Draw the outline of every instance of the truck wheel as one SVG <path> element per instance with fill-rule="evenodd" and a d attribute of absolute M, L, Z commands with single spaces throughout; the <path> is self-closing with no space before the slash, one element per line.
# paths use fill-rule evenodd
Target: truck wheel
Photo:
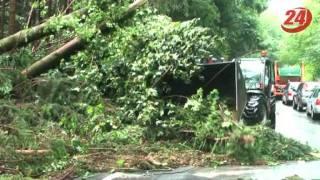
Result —
<path fill-rule="evenodd" d="M 299 101 L 297 104 L 297 108 L 299 112 L 302 112 L 303 111 L 303 107 L 300 106 Z"/>
<path fill-rule="evenodd" d="M 297 108 L 297 103 L 296 105 L 295 100 L 293 100 L 293 109 L 296 110 Z"/>
<path fill-rule="evenodd" d="M 270 128 L 275 129 L 276 127 L 276 116 L 275 112 L 272 112 L 270 115 L 271 125 L 270 123 Z"/>
<path fill-rule="evenodd" d="M 283 100 L 283 104 L 286 105 L 288 105 L 287 101 Z"/>
<path fill-rule="evenodd" d="M 306 113 L 307 117 L 311 116 L 310 111 L 309 113 L 307 108 Z"/>
<path fill-rule="evenodd" d="M 308 109 L 308 105 L 306 108 L 306 113 L 307 117 L 310 117 L 311 115 L 312 107 L 310 107 L 310 112 Z"/>
<path fill-rule="evenodd" d="M 260 112 L 261 124 L 267 126 L 268 126 L 268 123 L 267 110 L 266 106 L 262 105 L 261 105 L 260 109 L 261 108 Z"/>
<path fill-rule="evenodd" d="M 311 117 L 313 120 L 317 120 L 318 118 L 318 114 L 317 114 L 313 112 L 315 111 L 311 110 Z"/>

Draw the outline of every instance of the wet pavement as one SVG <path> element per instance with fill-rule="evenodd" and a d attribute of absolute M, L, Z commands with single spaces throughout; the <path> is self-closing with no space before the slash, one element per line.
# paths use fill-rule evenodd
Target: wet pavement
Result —
<path fill-rule="evenodd" d="M 307 116 L 305 111 L 301 112 L 296 111 L 298 110 L 293 110 L 292 106 L 289 106 L 283 105 L 281 101 L 277 102 L 276 112 L 277 116 L 276 125 L 276 131 L 287 137 L 289 137 L 299 141 L 303 143 L 308 144 L 312 147 L 316 149 L 320 149 L 320 119 L 315 121 L 308 117 Z"/>
<path fill-rule="evenodd" d="M 114 174 L 105 173 L 97 174 L 89 178 L 84 178 L 91 180 L 115 180 L 113 179 L 122 180 L 136 180 L 140 179 L 147 180 L 194 180 L 192 179 L 203 180 L 211 179 L 216 180 L 220 179 L 227 180 L 271 180 L 284 179 L 296 175 L 304 179 L 320 179 L 320 161 L 305 162 L 301 161 L 302 162 L 289 162 L 285 164 L 274 166 L 232 166 L 220 167 L 216 169 L 210 168 L 205 168 L 185 167 L 166 172 L 145 172 L 137 174 L 121 173 L 112 173 Z M 287 137 L 292 138 L 306 144 L 310 145 L 312 148 L 320 150 L 320 120 L 315 121 L 308 117 L 305 112 L 300 112 L 293 110 L 292 106 L 283 105 L 280 100 L 277 104 L 276 115 L 277 113 L 276 131 Z"/>
<path fill-rule="evenodd" d="M 311 180 L 320 179 L 320 174 L 319 169 L 320 165 L 320 161 L 315 161 L 311 162 L 296 162 L 288 163 L 276 166 L 259 166 L 255 167 L 253 166 L 225 167 L 221 167 L 216 169 L 210 168 L 201 168 L 187 167 L 179 168 L 173 171 L 163 172 L 147 172 L 138 174 L 128 173 L 112 173 L 114 174 L 102 173 L 85 179 L 88 180 L 281 180 L 289 177 L 296 176 L 307 180 Z"/>

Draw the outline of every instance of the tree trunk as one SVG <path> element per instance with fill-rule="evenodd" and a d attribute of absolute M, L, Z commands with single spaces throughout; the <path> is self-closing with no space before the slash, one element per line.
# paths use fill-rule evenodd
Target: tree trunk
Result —
<path fill-rule="evenodd" d="M 14 151 L 18 154 L 25 155 L 30 155 L 32 156 L 39 155 L 41 156 L 46 155 L 50 153 L 51 153 L 51 151 L 46 149 L 42 149 L 44 150 L 16 150 Z"/>
<path fill-rule="evenodd" d="M 67 0 L 67 6 L 64 12 L 66 13 L 64 14 L 68 14 L 72 12 L 72 4 L 74 0 Z"/>
<path fill-rule="evenodd" d="M 5 27 L 4 29 L 5 25 L 5 18 L 6 20 L 5 15 L 5 0 L 1 0 L 1 10 L 0 25 L 0 38 L 3 38 L 5 35 Z"/>
<path fill-rule="evenodd" d="M 57 1 L 59 2 L 59 11 L 62 12 L 65 10 L 67 2 L 66 1 L 68 0 L 61 0 Z"/>
<path fill-rule="evenodd" d="M 42 19 L 41 15 L 42 9 L 43 8 L 41 4 L 40 5 L 40 0 L 38 0 L 38 5 L 35 9 L 35 25 L 37 25 L 41 24 Z M 36 50 L 40 47 L 41 41 L 42 40 L 37 40 L 33 42 L 32 51 L 33 53 L 37 51 Z"/>
<path fill-rule="evenodd" d="M 53 15 L 53 11 L 52 7 L 53 3 L 52 0 L 47 0 L 47 8 L 48 6 L 47 12 L 47 16 L 48 18 L 52 16 Z"/>
<path fill-rule="evenodd" d="M 46 28 L 50 23 L 50 18 L 49 20 L 41 24 L 31 28 L 20 31 L 12 35 L 0 40 L 0 54 L 1 54 L 14 48 L 20 47 L 34 41 L 42 38 L 48 35 L 56 33 L 54 32 L 56 31 L 52 29 L 48 30 Z M 125 13 L 121 16 L 120 15 L 119 21 L 127 16 L 143 5 L 143 4 L 147 2 L 147 0 L 136 0 L 134 3 L 130 4 L 130 5 Z M 78 14 L 84 14 L 86 11 L 86 9 L 82 9 L 69 14 L 64 16 L 65 19 L 71 18 L 73 15 Z"/>
<path fill-rule="evenodd" d="M 8 51 L 14 48 L 22 46 L 39 39 L 50 34 L 54 33 L 54 31 L 50 30 L 51 31 L 47 30 L 44 29 L 48 26 L 48 22 L 42 24 L 29 29 L 23 30 L 17 33 L 0 40 L 0 54 L 4 52 Z"/>
<path fill-rule="evenodd" d="M 9 16 L 9 34 L 14 34 L 16 31 L 16 7 L 17 3 L 16 5 L 16 0 L 10 0 L 9 11 L 10 9 Z"/>
<path fill-rule="evenodd" d="M 20 47 L 34 41 L 42 38 L 48 35 L 56 33 L 54 29 L 47 29 L 47 28 L 51 21 L 49 20 L 41 24 L 28 29 L 23 30 L 16 33 L 12 35 L 0 40 L 0 54 L 10 50 L 17 47 Z M 77 14 L 82 14 L 86 12 L 86 10 L 82 9 L 83 10 L 76 11 L 73 13 L 64 16 L 64 19 L 68 19 Z"/>
<path fill-rule="evenodd" d="M 35 18 L 35 25 L 39 25 L 41 21 L 41 7 L 39 3 L 38 5 L 35 9 L 35 15 L 36 13 Z"/>
<path fill-rule="evenodd" d="M 76 37 L 57 50 L 48 55 L 40 60 L 36 62 L 29 67 L 22 71 L 22 74 L 27 76 L 29 78 L 35 77 L 39 75 L 48 71 L 48 70 L 53 68 L 57 66 L 64 57 L 69 56 L 74 53 L 82 47 L 83 43 L 83 41 L 78 37 Z M 126 11 L 119 18 L 121 21 L 128 17 L 129 13 L 130 14 L 147 2 L 147 0 L 136 0 L 134 3 L 130 4 Z M 106 32 L 110 33 L 113 31 L 108 31 Z"/>
<path fill-rule="evenodd" d="M 35 15 L 34 8 L 33 6 L 32 6 L 29 12 L 27 22 L 27 26 L 25 27 L 30 28 L 32 25 L 32 20 L 33 20 Z"/>
<path fill-rule="evenodd" d="M 58 0 L 53 0 L 52 3 L 52 12 L 53 14 L 51 15 L 55 15 L 58 11 L 58 5 L 57 7 Z"/>
<path fill-rule="evenodd" d="M 22 74 L 27 76 L 29 78 L 35 77 L 45 72 L 50 69 L 55 67 L 60 64 L 61 59 L 72 54 L 81 48 L 82 42 L 80 38 L 74 38 L 74 39 L 70 41 L 55 51 L 38 61 L 26 69 L 22 71 Z"/>

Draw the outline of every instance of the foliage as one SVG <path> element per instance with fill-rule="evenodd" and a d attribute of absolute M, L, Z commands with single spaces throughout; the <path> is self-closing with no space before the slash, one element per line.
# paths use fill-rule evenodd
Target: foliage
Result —
<path fill-rule="evenodd" d="M 0 98 L 8 98 L 13 95 L 18 96 L 19 96 L 19 86 L 23 85 L 22 81 L 25 79 L 20 76 L 20 70 L 24 67 L 28 65 L 28 60 L 30 60 L 33 58 L 31 52 L 25 48 L 24 48 L 17 52 L 11 53 L 7 53 L 0 56 Z"/>
<path fill-rule="evenodd" d="M 1 114 L 6 113 L 7 115 L 5 119 L 3 117 L 0 128 L 1 150 L 0 157 L 3 162 L 7 162 L 5 167 L 13 167 L 17 166 L 16 162 L 20 162 L 19 165 L 21 172 L 28 176 L 32 176 L 42 174 L 45 168 L 50 165 L 52 161 L 57 161 L 65 157 L 66 153 L 65 151 L 63 152 L 65 141 L 59 134 L 61 131 L 56 125 L 45 122 L 40 123 L 41 119 L 38 115 L 39 110 L 35 108 L 30 108 L 33 106 L 28 105 L 18 108 L 13 104 L 8 102 L 2 102 L 1 109 Z M 37 157 L 31 158 L 15 152 L 15 150 L 34 149 L 32 150 L 43 149 L 47 149 L 47 148 L 52 150 L 53 154 L 45 157 Z M 33 121 L 37 120 L 37 122 Z"/>
<path fill-rule="evenodd" d="M 190 20 L 195 18 L 199 18 L 200 19 L 199 24 L 200 25 L 207 27 L 217 28 L 216 25 L 220 20 L 220 16 L 219 11 L 217 7 L 213 2 L 212 0 L 205 0 L 201 1 L 197 0 L 192 0 L 190 1 L 186 0 L 180 1 L 176 0 L 166 1 L 157 0 L 153 0 L 152 2 L 151 0 L 151 5 L 157 9 L 160 13 L 165 14 L 172 18 L 175 21 L 183 21 Z"/>
<path fill-rule="evenodd" d="M 19 167 L 19 171 L 27 176 L 37 176 L 41 175 L 45 172 L 57 171 L 69 166 L 71 155 L 75 153 L 85 153 L 87 146 L 91 143 L 95 143 L 104 131 L 108 131 L 119 126 L 111 113 L 107 111 L 100 94 L 98 91 L 87 91 L 91 87 L 82 83 L 86 88 L 82 88 L 79 82 L 64 79 L 60 77 L 58 82 L 54 78 L 58 74 L 52 74 L 52 79 L 40 79 L 33 88 L 24 90 L 31 91 L 32 98 L 24 99 L 1 100 L 0 107 L 1 122 L 0 129 L 0 156 L 1 162 L 5 162 L 7 168 Z M 15 152 L 15 150 L 23 150 L 25 149 L 38 150 L 47 149 L 51 153 L 42 157 L 35 156 L 31 158 L 27 156 Z"/>
<path fill-rule="evenodd" d="M 160 13 L 163 13 L 173 18 L 173 20 L 183 21 L 195 18 L 199 18 L 199 25 L 212 28 L 223 40 L 224 46 L 220 49 L 224 50 L 223 56 L 231 58 L 237 57 L 257 49 L 259 46 L 258 19 L 258 14 L 266 8 L 266 0 L 253 1 L 231 0 L 227 1 L 217 0 L 192 0 L 190 1 L 186 0 L 182 1 L 178 0 L 163 1 L 159 0 L 153 0 L 151 4 L 158 9 Z"/>
<path fill-rule="evenodd" d="M 1 83 L 0 90 L 0 97 L 4 97 L 9 95 L 12 90 L 13 86 L 12 88 L 12 83 L 10 79 L 11 78 L 8 78 L 6 74 L 1 73 L 0 76 L 0 85 Z"/>
<path fill-rule="evenodd" d="M 300 143 L 292 139 L 288 139 L 268 128 L 261 126 L 251 128 L 247 127 L 242 127 L 236 131 L 233 135 L 231 140 L 228 145 L 228 149 L 230 154 L 235 157 L 241 161 L 246 162 L 253 162 L 259 160 L 265 160 L 270 162 L 294 160 L 300 159 L 307 160 L 313 159 L 312 155 L 310 155 L 312 149 L 308 146 Z"/>
<path fill-rule="evenodd" d="M 261 41 L 260 39 L 261 47 L 262 47 L 268 51 L 268 55 L 271 59 L 278 60 L 283 60 L 278 57 L 279 56 L 280 46 L 282 38 L 284 38 L 285 34 L 281 29 L 280 26 L 280 21 L 278 17 L 274 15 L 272 11 L 268 8 L 267 10 L 260 14 L 259 21 L 259 30 Z M 259 55 L 260 57 L 260 53 L 259 51 Z"/>
<path fill-rule="evenodd" d="M 113 142 L 119 144 L 139 144 L 141 139 L 143 138 L 143 134 L 144 130 L 145 129 L 140 126 L 134 126 L 129 125 L 121 129 L 115 130 L 109 132 L 104 134 L 103 137 L 100 142 Z"/>
<path fill-rule="evenodd" d="M 213 91 L 206 97 L 204 97 L 200 88 L 197 93 L 197 94 L 189 98 L 182 110 L 177 109 L 176 117 L 182 121 L 179 124 L 179 128 L 184 129 L 190 129 L 195 132 L 195 136 L 192 141 L 197 149 L 206 150 L 216 153 L 221 153 L 223 154 L 227 152 L 241 162 L 251 163 L 259 160 L 274 161 L 279 161 L 302 159 L 308 160 L 313 158 L 310 154 L 312 149 L 308 146 L 301 144 L 294 140 L 286 138 L 273 130 L 264 126 L 246 127 L 237 123 L 232 120 L 232 114 L 222 103 L 218 103 L 219 99 L 217 91 Z"/>
<path fill-rule="evenodd" d="M 196 26 L 196 21 L 182 22 L 184 23 L 173 22 L 168 18 L 164 16 L 157 16 L 149 15 L 153 11 L 147 10 L 138 13 L 134 20 L 128 27 L 119 29 L 107 39 L 101 36 L 97 36 L 92 42 L 89 49 L 75 56 L 75 76 L 84 80 L 89 80 L 98 84 L 107 97 L 111 97 L 112 102 L 120 106 L 118 116 L 122 123 L 135 123 L 152 128 L 159 128 L 159 137 L 167 133 L 160 131 L 166 127 L 170 127 L 173 122 L 170 118 L 170 109 L 174 109 L 175 105 L 170 102 L 170 99 L 164 99 L 160 97 L 168 93 L 170 88 L 163 79 L 170 77 L 187 81 L 199 71 L 199 67 L 195 64 L 212 54 L 219 54 L 216 48 L 219 43 L 213 32 L 209 29 Z M 87 59 L 93 59 L 89 63 Z"/>
<path fill-rule="evenodd" d="M 185 104 L 183 109 L 179 110 L 176 116 L 178 120 L 181 120 L 180 125 L 182 130 L 186 128 L 195 132 L 195 138 L 194 142 L 196 148 L 201 149 L 215 151 L 215 147 L 216 143 L 220 143 L 220 139 L 228 137 L 232 134 L 233 130 L 236 126 L 235 122 L 232 119 L 231 113 L 223 103 L 218 103 L 219 99 L 218 92 L 215 90 L 205 97 L 204 97 L 202 89 L 199 89 L 197 93 L 188 99 L 188 100 Z"/>

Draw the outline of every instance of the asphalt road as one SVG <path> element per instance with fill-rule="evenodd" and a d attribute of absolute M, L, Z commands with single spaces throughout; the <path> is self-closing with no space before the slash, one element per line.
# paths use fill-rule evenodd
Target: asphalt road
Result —
<path fill-rule="evenodd" d="M 281 101 L 278 101 L 276 105 L 276 131 L 284 135 L 284 136 L 292 138 L 301 142 L 307 144 L 316 149 L 320 149 L 320 119 L 315 121 L 316 120 L 313 120 L 309 117 L 307 117 L 306 112 L 298 112 L 297 110 L 293 110 L 292 106 L 283 105 Z"/>

